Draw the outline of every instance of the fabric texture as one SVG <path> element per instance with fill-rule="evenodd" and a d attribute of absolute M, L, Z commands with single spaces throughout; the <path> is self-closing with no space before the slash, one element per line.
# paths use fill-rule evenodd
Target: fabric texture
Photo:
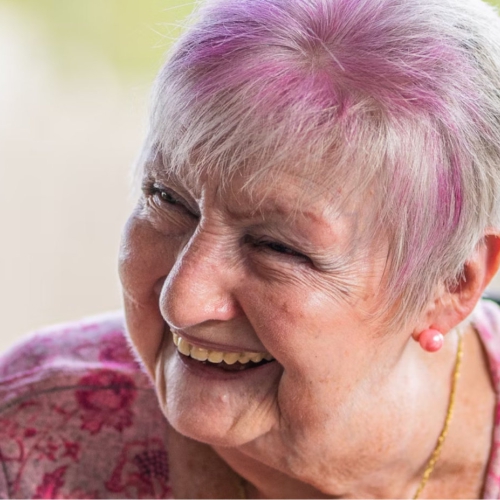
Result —
<path fill-rule="evenodd" d="M 493 437 L 489 463 L 483 491 L 483 498 L 500 499 L 500 392 L 500 307 L 495 303 L 484 299 L 476 308 L 472 319 L 475 327 L 482 341 L 489 360 L 490 372 L 491 378 L 496 395 L 496 406 Z"/>
<path fill-rule="evenodd" d="M 159 408 L 154 389 L 132 354 L 125 339 L 122 313 L 112 313 L 70 324 L 54 326 L 35 333 L 0 357 L 0 498 L 172 498 L 169 477 L 169 460 L 165 443 L 166 421 Z M 500 308 L 492 302 L 482 301 L 474 311 L 473 320 L 488 355 L 492 380 L 497 394 L 497 408 L 491 456 L 482 498 L 500 498 L 500 407 L 498 395 L 500 391 Z"/>
<path fill-rule="evenodd" d="M 166 422 L 159 408 L 154 389 L 130 352 L 124 336 L 122 314 L 109 314 L 76 323 L 52 327 L 36 333 L 6 353 L 0 361 L 0 498 L 170 498 L 168 459 L 165 446 Z"/>

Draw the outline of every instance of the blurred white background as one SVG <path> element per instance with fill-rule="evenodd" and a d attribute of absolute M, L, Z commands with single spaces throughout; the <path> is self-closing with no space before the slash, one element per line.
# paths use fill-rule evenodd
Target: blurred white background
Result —
<path fill-rule="evenodd" d="M 47 324 L 70 320 L 121 307 L 116 261 L 121 228 L 133 204 L 130 196 L 129 173 L 144 134 L 150 85 L 169 45 L 180 31 L 176 26 L 192 9 L 192 0 L 0 0 L 0 289 L 1 319 L 0 352 L 26 332 Z"/>
<path fill-rule="evenodd" d="M 121 228 L 133 204 L 130 193 L 129 174 L 145 131 L 149 89 L 168 47 L 179 31 L 176 25 L 189 13 L 193 2 L 185 0 L 0 0 L 0 289 L 1 319 L 0 352 L 23 334 L 42 325 L 70 320 L 121 307 L 116 261 Z"/>

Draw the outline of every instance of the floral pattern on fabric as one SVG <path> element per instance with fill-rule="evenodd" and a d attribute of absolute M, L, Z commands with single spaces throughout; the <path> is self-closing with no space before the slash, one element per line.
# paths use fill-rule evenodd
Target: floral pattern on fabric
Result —
<path fill-rule="evenodd" d="M 38 499 L 47 499 L 58 498 L 59 491 L 64 484 L 64 476 L 68 466 L 60 467 L 53 472 L 44 474 L 42 482 L 36 489 L 35 494 L 33 498 Z"/>
<path fill-rule="evenodd" d="M 145 449 L 145 443 L 141 442 L 128 443 L 122 450 L 110 480 L 106 484 L 108 490 L 117 493 L 128 498 L 132 497 L 147 498 L 148 492 L 152 490 L 158 492 L 159 498 L 163 498 L 169 494 L 169 490 L 168 481 L 169 477 L 168 458 L 165 450 L 161 442 L 156 443 L 156 447 L 150 443 L 149 449 Z"/>
<path fill-rule="evenodd" d="M 125 339 L 123 321 L 121 314 L 111 314 L 68 325 L 61 325 L 36 333 L 0 357 L 0 498 L 171 498 L 167 450 L 165 446 L 166 422 L 159 408 L 154 390 L 132 355 Z"/>
<path fill-rule="evenodd" d="M 124 428 L 132 426 L 133 416 L 131 407 L 136 395 L 134 380 L 126 375 L 118 374 L 111 370 L 102 370 L 83 377 L 78 381 L 82 389 L 75 391 L 75 396 L 81 411 L 82 429 L 87 430 L 92 434 L 100 432 L 103 427 L 108 426 L 121 432 Z M 96 390 L 97 388 L 106 390 Z"/>
<path fill-rule="evenodd" d="M 483 493 L 483 498 L 492 498 L 496 499 L 500 498 L 500 386 L 500 309 L 496 303 L 485 300 L 479 303 L 474 312 L 472 320 L 474 325 L 482 340 L 487 354 L 490 366 L 490 374 L 497 397 L 496 417 L 489 463 Z"/>

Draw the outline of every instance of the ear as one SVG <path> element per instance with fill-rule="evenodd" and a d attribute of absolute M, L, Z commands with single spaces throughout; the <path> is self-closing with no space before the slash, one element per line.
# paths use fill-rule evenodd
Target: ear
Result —
<path fill-rule="evenodd" d="M 420 333 L 426 329 L 434 329 L 445 334 L 455 327 L 471 314 L 475 306 L 480 299 L 485 289 L 499 268 L 500 264 L 500 232 L 496 231 L 487 233 L 477 246 L 472 256 L 466 262 L 461 280 L 451 289 L 442 286 L 434 300 L 427 309 L 422 320 L 413 333 L 414 340 L 418 340 Z"/>

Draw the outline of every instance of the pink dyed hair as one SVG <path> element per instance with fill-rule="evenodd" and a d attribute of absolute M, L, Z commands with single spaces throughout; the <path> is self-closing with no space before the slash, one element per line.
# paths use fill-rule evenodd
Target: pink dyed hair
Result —
<path fill-rule="evenodd" d="M 380 285 L 387 309 L 398 303 L 395 322 L 410 318 L 429 300 L 437 283 L 455 284 L 462 276 L 463 265 L 490 226 L 499 226 L 500 148 L 500 21 L 493 9 L 480 0 L 376 0 L 212 0 L 199 10 L 197 20 L 179 41 L 159 75 L 154 92 L 150 131 L 144 147 L 143 158 L 150 157 L 153 151 L 161 151 L 166 168 L 196 178 L 207 169 L 220 176 L 222 185 L 236 172 L 246 169 L 249 187 L 263 177 L 271 183 L 277 170 L 294 165 L 309 176 L 320 175 L 327 188 L 342 187 L 343 196 L 338 205 L 352 199 L 361 200 L 368 189 L 375 193 L 370 223 L 366 223 L 362 240 L 366 251 L 376 242 L 389 240 L 386 280 Z"/>

